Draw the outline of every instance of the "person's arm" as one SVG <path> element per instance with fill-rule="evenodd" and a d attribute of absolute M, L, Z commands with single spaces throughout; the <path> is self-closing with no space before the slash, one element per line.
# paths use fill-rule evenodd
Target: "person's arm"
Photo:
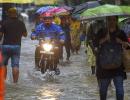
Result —
<path fill-rule="evenodd" d="M 130 44 L 128 42 L 127 36 L 125 32 L 122 30 L 120 30 L 118 35 L 117 33 L 117 39 L 116 37 L 117 42 L 121 43 L 124 48 L 128 48 L 126 47 L 130 46 Z"/>
<path fill-rule="evenodd" d="M 100 45 L 109 40 L 110 40 L 110 36 L 105 28 L 101 28 L 97 33 L 96 35 L 96 39 L 99 46 Z"/>
<path fill-rule="evenodd" d="M 23 22 L 21 27 L 22 29 L 22 36 L 27 37 L 27 30 L 24 23 Z"/>
<path fill-rule="evenodd" d="M 99 45 L 100 44 L 106 43 L 105 42 L 110 40 L 110 35 L 107 33 L 105 37 L 100 39 L 99 41 Z"/>
<path fill-rule="evenodd" d="M 63 30 L 61 33 L 60 31 L 60 41 L 63 45 L 64 44 L 65 38 Z"/>
<path fill-rule="evenodd" d="M 43 27 L 41 25 L 37 25 L 34 30 L 33 28 L 31 34 L 31 39 L 34 40 L 35 40 L 37 36 L 41 33 Z"/>
<path fill-rule="evenodd" d="M 1 23 L 0 28 L 0 41 L 2 39 L 3 35 L 5 32 L 5 27 L 4 29 L 5 25 Z"/>
<path fill-rule="evenodd" d="M 0 32 L 0 37 L 5 33 L 1 32 Z"/>
<path fill-rule="evenodd" d="M 57 33 L 59 37 L 60 42 L 63 43 L 64 43 L 65 39 L 65 37 L 64 32 L 60 26 L 58 26 L 57 29 Z"/>
<path fill-rule="evenodd" d="M 27 32 L 23 32 L 23 36 L 26 37 L 27 37 Z"/>
<path fill-rule="evenodd" d="M 0 37 L 3 35 L 2 30 L 2 22 L 0 22 Z"/>

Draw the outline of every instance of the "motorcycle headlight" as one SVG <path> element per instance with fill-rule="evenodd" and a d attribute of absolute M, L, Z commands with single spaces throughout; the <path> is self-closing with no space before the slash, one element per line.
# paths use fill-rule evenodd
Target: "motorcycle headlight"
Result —
<path fill-rule="evenodd" d="M 50 51 L 52 49 L 52 45 L 47 43 L 43 44 L 43 49 L 46 51 Z"/>

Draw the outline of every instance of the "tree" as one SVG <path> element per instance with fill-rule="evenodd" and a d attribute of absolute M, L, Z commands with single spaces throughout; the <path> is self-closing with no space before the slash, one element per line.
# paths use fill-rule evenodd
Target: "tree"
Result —
<path fill-rule="evenodd" d="M 115 4 L 117 0 L 100 0 L 104 3 Z M 130 0 L 119 0 L 120 2 L 120 4 L 125 5 L 130 5 Z"/>
<path fill-rule="evenodd" d="M 65 4 L 68 5 L 75 6 L 85 2 L 90 1 L 90 0 L 64 0 Z M 94 0 L 91 0 L 92 1 Z"/>
<path fill-rule="evenodd" d="M 73 6 L 78 5 L 85 2 L 90 1 L 101 1 L 103 5 L 104 4 L 107 4 L 105 3 L 110 4 L 115 4 L 116 2 L 116 0 L 64 0 L 65 4 L 68 5 L 72 5 Z M 126 5 L 130 5 L 130 0 L 119 0 L 120 2 L 120 4 Z"/>
<path fill-rule="evenodd" d="M 126 5 L 130 5 L 130 0 L 121 0 L 122 4 Z"/>

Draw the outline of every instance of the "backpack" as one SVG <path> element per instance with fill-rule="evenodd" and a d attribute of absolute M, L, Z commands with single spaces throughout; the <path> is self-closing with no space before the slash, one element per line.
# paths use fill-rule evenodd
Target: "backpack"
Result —
<path fill-rule="evenodd" d="M 102 44 L 100 49 L 99 52 L 99 61 L 100 65 L 103 69 L 112 70 L 110 69 L 115 69 L 121 66 L 123 59 L 122 54 L 123 56 L 122 52 L 123 53 L 122 45 L 118 43 L 115 41 L 108 41 L 110 42 L 106 42 Z"/>

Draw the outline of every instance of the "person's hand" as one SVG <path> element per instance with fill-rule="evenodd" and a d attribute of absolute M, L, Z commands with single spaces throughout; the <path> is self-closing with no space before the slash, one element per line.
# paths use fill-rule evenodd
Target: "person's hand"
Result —
<path fill-rule="evenodd" d="M 64 44 L 64 40 L 61 39 L 60 42 L 62 44 Z"/>
<path fill-rule="evenodd" d="M 116 38 L 116 41 L 121 44 L 122 44 L 122 47 L 125 48 L 130 47 L 130 44 L 127 42 L 120 40 L 122 39 Z"/>
<path fill-rule="evenodd" d="M 110 40 L 110 35 L 108 33 L 105 37 L 100 40 L 99 44 L 103 44 L 105 42 Z"/>
<path fill-rule="evenodd" d="M 130 44 L 127 42 L 123 42 L 122 45 L 123 49 L 124 48 L 130 47 Z"/>
<path fill-rule="evenodd" d="M 34 32 L 35 30 L 36 29 L 32 29 L 31 32 Z"/>
<path fill-rule="evenodd" d="M 122 40 L 118 38 L 116 38 L 116 41 L 121 44 L 124 44 Z"/>

